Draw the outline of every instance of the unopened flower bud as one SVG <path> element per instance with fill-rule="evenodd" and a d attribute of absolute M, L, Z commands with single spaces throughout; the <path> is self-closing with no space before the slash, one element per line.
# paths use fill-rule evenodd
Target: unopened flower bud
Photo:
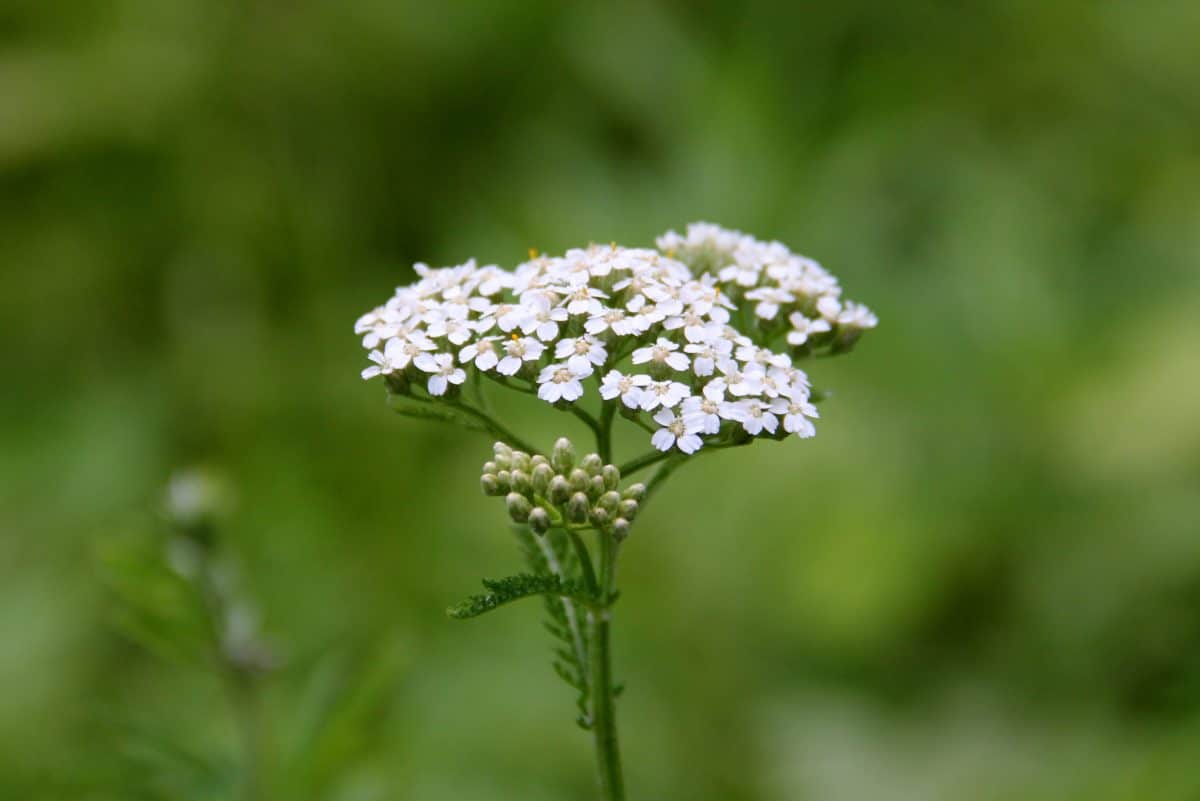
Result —
<path fill-rule="evenodd" d="M 590 479 L 588 489 L 587 491 L 590 497 L 594 500 L 598 498 L 604 493 L 606 488 L 604 480 L 600 475 L 595 475 Z"/>
<path fill-rule="evenodd" d="M 639 502 L 644 499 L 646 493 L 646 489 L 645 485 L 639 482 L 631 485 L 624 490 L 622 494 L 622 498 L 634 500 Z"/>
<path fill-rule="evenodd" d="M 550 464 L 549 460 L 544 455 L 536 454 L 530 457 L 531 471 L 539 465 L 543 464 L 549 466 Z"/>
<path fill-rule="evenodd" d="M 585 455 L 580 463 L 580 467 L 585 470 L 588 474 L 593 476 L 598 475 L 604 466 L 600 457 L 596 453 Z"/>
<path fill-rule="evenodd" d="M 511 458 L 512 470 L 520 470 L 526 473 L 531 469 L 530 458 L 528 454 L 521 451 L 514 451 Z"/>
<path fill-rule="evenodd" d="M 511 465 L 512 449 L 501 441 L 494 444 L 494 460 L 499 468 L 504 469 L 509 469 Z"/>
<path fill-rule="evenodd" d="M 618 492 L 613 491 L 609 491 L 598 497 L 597 506 L 605 509 L 611 513 L 617 510 L 621 502 L 621 498 Z"/>
<path fill-rule="evenodd" d="M 586 492 L 590 479 L 586 472 L 579 468 L 570 471 L 569 482 L 573 490 L 579 492 Z"/>
<path fill-rule="evenodd" d="M 514 522 L 522 523 L 527 521 L 531 513 L 532 507 L 528 499 L 516 492 L 510 492 L 506 497 L 506 505 L 510 516 Z"/>
<path fill-rule="evenodd" d="M 609 521 L 611 517 L 609 512 L 603 508 L 597 507 L 591 510 L 590 519 L 593 524 L 599 527 L 603 527 Z"/>
<path fill-rule="evenodd" d="M 534 491 L 541 495 L 545 495 L 549 485 L 554 475 L 552 469 L 548 463 L 534 464 L 530 477 L 531 485 Z"/>
<path fill-rule="evenodd" d="M 638 501 L 631 499 L 621 500 L 618 506 L 617 510 L 620 516 L 630 521 L 634 520 L 638 514 L 640 505 Z"/>
<path fill-rule="evenodd" d="M 511 484 L 512 490 L 528 497 L 532 489 L 529 475 L 523 471 L 515 469 L 511 472 Z"/>
<path fill-rule="evenodd" d="M 541 507 L 535 507 L 529 514 L 528 519 L 528 523 L 532 531 L 536 534 L 540 535 L 548 531 L 551 526 L 551 521 L 547 510 Z"/>
<path fill-rule="evenodd" d="M 614 538 L 619 541 L 624 539 L 628 536 L 631 526 L 629 521 L 622 517 L 618 517 L 613 521 L 611 529 Z"/>
<path fill-rule="evenodd" d="M 503 493 L 511 491 L 511 472 L 506 469 L 502 469 L 496 475 L 498 485 Z"/>
<path fill-rule="evenodd" d="M 567 501 L 571 493 L 571 488 L 569 483 L 562 475 L 555 475 L 551 480 L 548 487 L 548 497 L 555 505 L 562 505 Z"/>
<path fill-rule="evenodd" d="M 565 438 L 559 438 L 555 444 L 551 456 L 551 465 L 560 473 L 565 474 L 569 473 L 575 464 L 576 456 L 574 448 L 571 442 Z"/>
<path fill-rule="evenodd" d="M 481 472 L 484 473 L 488 473 L 493 474 L 497 473 L 500 469 L 495 461 L 488 461 L 484 463 Z"/>
<path fill-rule="evenodd" d="M 486 496 L 497 496 L 503 494 L 496 476 L 491 473 L 483 473 L 480 479 L 480 485 L 483 492 Z"/>
<path fill-rule="evenodd" d="M 581 492 L 576 492 L 571 497 L 568 503 L 566 511 L 567 517 L 570 522 L 577 523 L 583 523 L 588 519 L 590 508 L 589 500 L 585 494 Z"/>
<path fill-rule="evenodd" d="M 603 466 L 602 473 L 605 483 L 606 489 L 611 490 L 616 490 L 620 482 L 620 471 L 616 466 L 611 464 Z"/>

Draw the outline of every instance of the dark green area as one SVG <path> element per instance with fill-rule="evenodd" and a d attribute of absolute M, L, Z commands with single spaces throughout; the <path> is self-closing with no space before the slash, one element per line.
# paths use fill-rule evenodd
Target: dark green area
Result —
<path fill-rule="evenodd" d="M 631 798 L 701 801 L 887 799 L 1195 799 L 1200 783 L 1200 5 L 1187 2 L 648 3 L 127 0 L 12 0 L 0 6 L 0 668 L 0 799 L 225 798 L 240 744 L 221 681 L 186 658 L 195 630 L 155 652 L 130 642 L 104 571 L 106 544 L 157 531 L 152 516 L 169 473 L 197 462 L 224 472 L 240 497 L 222 540 L 237 553 L 268 634 L 287 657 L 264 697 L 267 751 L 287 798 L 475 801 L 587 798 L 592 786 L 590 740 L 573 725 L 572 691 L 553 676 L 540 602 L 523 602 L 463 624 L 443 612 L 488 577 L 522 570 L 501 506 L 477 491 L 490 439 L 389 413 L 381 386 L 357 379 L 365 360 L 351 325 L 423 262 L 520 262 L 530 246 L 552 252 L 593 241 L 641 245 L 699 218 L 783 241 L 822 262 L 882 319 L 853 355 L 810 365 L 815 385 L 831 390 L 815 440 L 731 450 L 679 471 L 646 508 L 624 549 L 614 642 L 624 756 Z M 578 422 L 529 402 L 512 410 L 513 425 L 543 449 L 562 433 L 584 439 Z M 174 588 L 147 578 L 164 614 L 184 608 Z M 641 443 L 621 441 L 618 461 L 640 453 Z"/>

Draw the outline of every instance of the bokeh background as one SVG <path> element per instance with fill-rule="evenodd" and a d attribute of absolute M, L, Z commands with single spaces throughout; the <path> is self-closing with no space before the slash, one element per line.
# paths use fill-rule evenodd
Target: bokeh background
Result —
<path fill-rule="evenodd" d="M 467 624 L 446 620 L 443 607 L 520 564 L 499 505 L 475 489 L 488 439 L 390 415 L 378 384 L 364 384 L 353 320 L 410 278 L 412 261 L 518 263 L 530 246 L 553 252 L 592 241 L 639 244 L 700 218 L 784 241 L 832 269 L 883 321 L 852 356 L 812 365 L 814 382 L 833 391 L 815 440 L 734 451 L 679 473 L 644 516 L 626 551 L 616 648 L 628 782 L 635 800 L 1198 799 L 1200 794 L 1200 7 L 1196 3 L 949 2 L 547 2 L 9 0 L 0 7 L 0 262 L 0 798 L 229 798 L 240 755 L 237 720 L 213 672 L 126 636 L 106 543 L 156 535 L 162 489 L 173 470 L 198 463 L 223 474 L 240 499 L 220 536 L 285 663 L 263 689 L 266 758 L 276 799 L 546 800 L 591 797 L 591 744 L 572 724 L 571 692 L 551 675 L 536 602 Z M 542 445 L 574 427 L 533 407 L 515 421 Z"/>

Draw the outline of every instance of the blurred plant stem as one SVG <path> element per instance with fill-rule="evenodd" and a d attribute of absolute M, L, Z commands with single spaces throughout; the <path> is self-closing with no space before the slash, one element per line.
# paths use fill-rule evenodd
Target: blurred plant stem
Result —
<path fill-rule="evenodd" d="M 241 766 L 238 797 L 242 801 L 257 801 L 265 796 L 262 789 L 266 747 L 265 722 L 262 713 L 259 677 L 241 670 L 227 670 L 226 684 L 229 701 L 237 721 L 241 746 Z"/>
<path fill-rule="evenodd" d="M 258 801 L 266 796 L 263 791 L 266 737 L 261 698 L 261 672 L 269 667 L 269 658 L 264 650 L 235 642 L 229 630 L 233 617 L 237 612 L 234 599 L 226 583 L 220 580 L 218 567 L 211 553 L 206 553 L 201 564 L 200 586 L 212 639 L 213 656 L 238 733 L 240 755 L 237 799 L 244 801 Z"/>
<path fill-rule="evenodd" d="M 175 569 L 191 583 L 199 599 L 207 631 L 212 662 L 221 684 L 238 733 L 239 749 L 237 790 L 236 797 L 242 801 L 258 801 L 267 797 L 264 775 L 267 750 L 265 723 L 262 711 L 262 678 L 275 664 L 274 654 L 258 636 L 253 606 L 237 589 L 234 566 L 219 554 L 219 526 L 211 510 L 206 510 L 196 521 L 175 514 L 177 552 L 187 554 L 187 559 Z"/>

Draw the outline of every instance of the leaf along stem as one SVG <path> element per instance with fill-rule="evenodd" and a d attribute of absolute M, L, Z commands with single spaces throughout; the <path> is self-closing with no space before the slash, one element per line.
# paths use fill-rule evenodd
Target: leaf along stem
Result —
<path fill-rule="evenodd" d="M 575 601 L 567 596 L 560 596 L 560 600 L 571 636 L 581 677 L 590 685 L 590 678 L 587 673 L 586 667 L 589 663 L 587 646 L 579 612 Z M 534 535 L 533 539 L 537 544 L 551 572 L 562 581 L 566 581 L 567 577 L 547 537 Z"/>

